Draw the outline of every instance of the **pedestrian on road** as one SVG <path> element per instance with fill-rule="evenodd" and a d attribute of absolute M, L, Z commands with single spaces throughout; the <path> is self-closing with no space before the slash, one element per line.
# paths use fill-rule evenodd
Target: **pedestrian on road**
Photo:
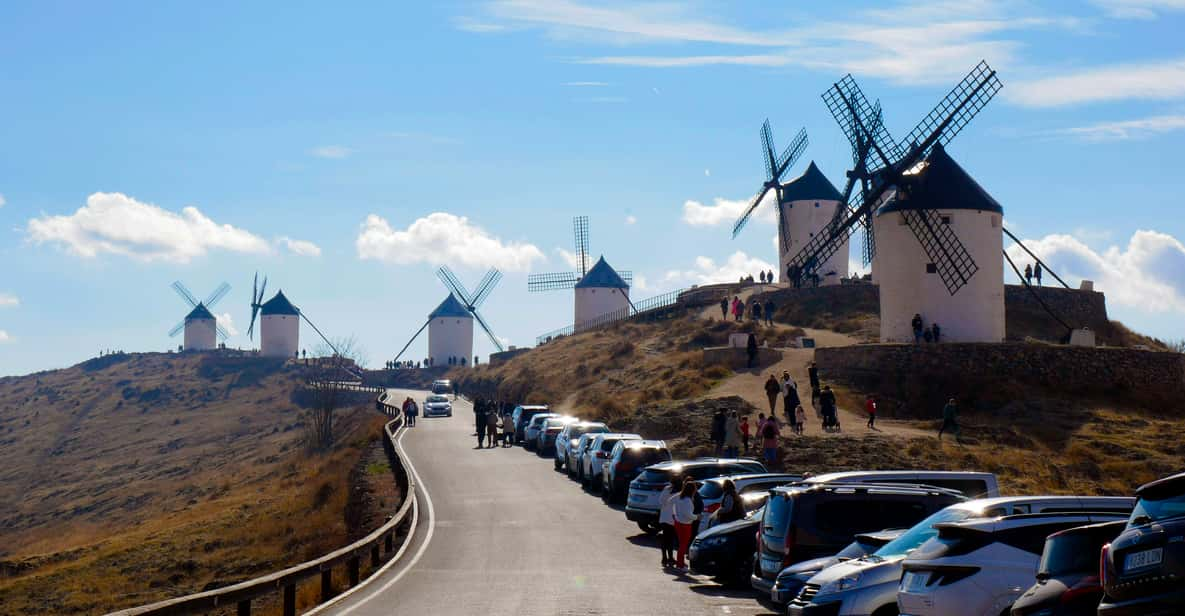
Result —
<path fill-rule="evenodd" d="M 660 546 L 662 554 L 662 567 L 666 568 L 675 566 L 675 553 L 678 543 L 673 517 L 674 501 L 683 488 L 683 477 L 676 474 L 660 493 L 659 498 L 660 513 L 659 517 L 660 539 Z"/>
<path fill-rule="evenodd" d="M 722 315 L 722 320 L 727 320 L 729 303 L 727 297 L 721 298 L 720 304 Z"/>
<path fill-rule="evenodd" d="M 487 415 L 487 431 L 488 447 L 492 448 L 496 446 L 498 431 L 499 417 L 496 406 L 491 407 Z"/>
<path fill-rule="evenodd" d="M 783 396 L 783 411 L 787 419 L 787 422 L 792 425 L 796 423 L 793 416 L 794 410 L 801 402 L 798 395 L 796 382 L 793 380 L 788 371 L 783 371 L 781 386 L 781 392 Z"/>
<path fill-rule="evenodd" d="M 770 407 L 771 415 L 776 412 L 777 401 L 778 395 L 782 392 L 782 388 L 779 384 L 773 373 L 771 373 L 765 383 L 764 387 Z"/>
<path fill-rule="evenodd" d="M 739 449 L 742 443 L 740 432 L 740 424 L 737 411 L 731 411 L 725 421 L 724 436 L 725 456 L 731 458 L 739 458 Z"/>
<path fill-rule="evenodd" d="M 747 340 L 746 351 L 748 360 L 747 367 L 751 369 L 754 365 L 758 354 L 758 349 L 757 340 L 754 333 L 749 333 Z"/>
<path fill-rule="evenodd" d="M 725 479 L 722 485 L 723 491 L 719 508 L 711 515 L 714 519 L 714 525 L 724 524 L 742 519 L 745 514 L 741 500 L 734 483 L 731 479 Z"/>
<path fill-rule="evenodd" d="M 454 397 L 454 402 L 459 396 L 459 384 L 456 380 L 452 384 L 453 393 Z"/>
<path fill-rule="evenodd" d="M 716 411 L 712 419 L 710 431 L 710 438 L 715 447 L 715 457 L 719 458 L 722 455 L 725 441 L 726 418 L 725 411 L 721 409 Z"/>
<path fill-rule="evenodd" d="M 923 331 L 924 325 L 922 317 L 916 312 L 911 322 L 911 326 L 915 339 L 915 343 L 921 343 L 922 341 Z"/>
<path fill-rule="evenodd" d="M 773 326 L 772 317 L 776 308 L 775 304 L 771 298 L 767 298 L 766 302 L 765 302 L 763 311 L 765 316 L 765 321 L 767 326 Z M 772 276 L 772 271 L 770 275 Z"/>
<path fill-rule="evenodd" d="M 804 432 L 806 418 L 806 414 L 803 406 L 800 405 L 795 408 L 795 415 L 794 432 L 798 435 L 802 435 Z"/>
<path fill-rule="evenodd" d="M 771 464 L 776 461 L 780 432 L 779 426 L 775 416 L 772 415 L 766 419 L 761 431 L 763 454 L 764 459 L 767 464 Z"/>
<path fill-rule="evenodd" d="M 515 428 L 512 413 L 510 410 L 505 410 L 502 416 L 503 440 L 503 447 L 509 447 L 513 445 Z"/>
<path fill-rule="evenodd" d="M 474 402 L 475 426 L 476 433 L 479 449 L 483 447 L 484 443 L 487 421 L 486 403 L 484 399 L 479 397 Z"/>
<path fill-rule="evenodd" d="M 1033 276 L 1036 282 L 1037 286 L 1042 286 L 1042 277 L 1043 269 L 1041 263 L 1037 262 L 1033 269 Z"/>
<path fill-rule="evenodd" d="M 961 431 L 958 422 L 958 412 L 956 398 L 950 398 L 943 410 L 943 423 L 937 435 L 941 441 L 943 433 L 948 430 L 954 433 L 957 442 L 959 442 L 961 435 Z"/>
<path fill-rule="evenodd" d="M 739 427 L 741 432 L 743 444 L 743 450 L 746 454 L 749 452 L 750 438 L 750 425 L 748 415 L 741 417 L 741 419 Z"/>
<path fill-rule="evenodd" d="M 825 431 L 839 431 L 839 423 L 837 417 L 837 411 L 836 398 L 829 385 L 823 387 L 820 397 L 821 410 L 823 417 L 823 424 Z"/>
<path fill-rule="evenodd" d="M 408 427 L 409 426 L 415 427 L 419 411 L 418 406 L 414 399 L 409 398 L 409 402 L 406 419 Z"/>
<path fill-rule="evenodd" d="M 696 492 L 696 487 L 694 482 L 685 481 L 679 494 L 673 499 L 674 503 L 672 512 L 675 531 L 678 541 L 678 546 L 676 558 L 676 567 L 680 569 L 686 569 L 686 555 L 692 536 L 693 525 L 696 521 L 697 517 L 694 511 L 695 506 L 694 499 Z"/>
<path fill-rule="evenodd" d="M 404 421 L 405 425 L 408 425 L 409 417 L 409 407 L 412 400 L 410 396 L 405 398 L 405 399 L 401 405 L 401 410 L 404 416 Z"/>
<path fill-rule="evenodd" d="M 808 380 L 811 388 L 812 404 L 820 396 L 820 382 L 816 363 L 813 360 L 808 367 Z"/>
<path fill-rule="evenodd" d="M 866 398 L 865 405 L 865 409 L 868 416 L 867 428 L 876 430 L 874 424 L 875 422 L 877 410 L 877 403 L 873 395 L 869 394 Z"/>

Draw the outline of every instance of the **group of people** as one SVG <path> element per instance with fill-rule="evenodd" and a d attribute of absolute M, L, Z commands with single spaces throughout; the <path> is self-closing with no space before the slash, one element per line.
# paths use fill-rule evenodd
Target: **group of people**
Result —
<path fill-rule="evenodd" d="M 502 447 L 511 447 L 514 443 L 514 436 L 515 430 L 513 418 L 513 405 L 479 397 L 474 400 L 473 404 L 475 419 L 475 427 L 478 444 L 477 448 L 493 448 L 501 444 Z"/>
<path fill-rule="evenodd" d="M 772 299 L 768 298 L 763 302 L 754 296 L 747 303 L 741 300 L 738 296 L 734 296 L 731 301 L 727 297 L 721 298 L 720 305 L 723 320 L 727 320 L 731 313 L 735 321 L 740 322 L 747 316 L 752 320 L 770 326 L 774 325 L 772 319 L 776 306 Z"/>
<path fill-rule="evenodd" d="M 739 280 L 739 284 L 754 284 L 760 281 L 760 284 L 770 284 L 774 283 L 774 271 L 760 271 L 757 280 L 752 275 L 742 276 Z"/>
<path fill-rule="evenodd" d="M 419 413 L 419 409 L 418 405 L 413 398 L 408 396 L 402 404 L 401 407 L 405 419 L 404 424 L 407 427 L 412 427 L 416 425 L 416 419 Z"/>
<path fill-rule="evenodd" d="M 911 326 L 916 343 L 926 342 L 927 343 L 937 343 L 941 341 L 941 329 L 937 322 L 933 323 L 928 327 L 925 324 L 923 319 L 920 314 L 915 314 L 911 322 Z"/>
<path fill-rule="evenodd" d="M 698 492 L 699 485 L 689 477 L 675 476 L 659 495 L 660 507 L 659 521 L 662 568 L 687 569 L 686 556 L 691 542 L 698 533 L 701 519 L 704 515 L 704 504 Z M 731 480 L 724 480 L 723 485 L 723 495 L 718 509 L 711 515 L 717 525 L 742 519 L 746 513 L 736 488 Z"/>
<path fill-rule="evenodd" d="M 1036 286 L 1041 286 L 1042 282 L 1043 267 L 1039 261 L 1034 264 L 1026 264 L 1024 271 L 1024 275 L 1026 284 L 1031 286 L 1035 278 Z"/>

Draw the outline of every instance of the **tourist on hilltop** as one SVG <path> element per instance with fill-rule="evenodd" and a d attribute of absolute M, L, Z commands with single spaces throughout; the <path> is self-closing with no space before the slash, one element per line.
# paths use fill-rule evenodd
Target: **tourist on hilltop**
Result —
<path fill-rule="evenodd" d="M 771 415 L 776 412 L 777 398 L 782 391 L 782 387 L 778 382 L 774 374 L 775 373 L 770 373 L 764 387 L 769 403 L 771 411 Z"/>
<path fill-rule="evenodd" d="M 760 283 L 764 285 L 766 281 L 765 274 L 764 270 L 759 272 L 759 277 Z"/>
<path fill-rule="evenodd" d="M 1031 264 L 1026 264 L 1024 271 L 1024 275 L 1025 281 L 1027 285 L 1031 285 L 1033 274 L 1033 269 Z"/>
<path fill-rule="evenodd" d="M 951 397 L 943 409 L 943 422 L 938 433 L 939 440 L 947 429 L 954 433 L 957 442 L 960 440 L 961 432 L 958 422 L 958 411 L 956 399 Z"/>
<path fill-rule="evenodd" d="M 673 512 L 674 508 L 674 499 L 683 489 L 683 477 L 676 474 L 662 490 L 658 498 L 660 513 L 659 517 L 660 539 L 660 545 L 662 556 L 662 567 L 666 568 L 675 566 L 675 551 L 678 543 L 674 526 Z"/>
<path fill-rule="evenodd" d="M 748 415 L 741 417 L 739 428 L 741 433 L 743 446 L 743 451 L 747 454 L 749 450 L 750 440 L 750 426 Z"/>
<path fill-rule="evenodd" d="M 760 428 L 760 433 L 762 441 L 763 458 L 767 464 L 771 464 L 776 461 L 778 444 L 780 435 L 780 428 L 775 416 L 772 415 L 766 419 L 764 423 Z"/>
<path fill-rule="evenodd" d="M 722 320 L 727 320 L 728 315 L 729 303 L 727 296 L 726 296 L 720 300 L 720 306 L 722 314 Z"/>
<path fill-rule="evenodd" d="M 1042 285 L 1042 277 L 1043 269 L 1041 264 L 1038 260 L 1033 269 L 1033 276 L 1036 282 L 1037 287 Z"/>
<path fill-rule="evenodd" d="M 875 430 L 875 422 L 877 410 L 877 403 L 875 397 L 870 394 L 866 397 L 865 408 L 868 417 L 867 428 Z"/>
<path fill-rule="evenodd" d="M 499 424 L 499 416 L 497 410 L 496 404 L 491 406 L 486 416 L 487 422 L 487 433 L 488 447 L 492 448 L 496 446 Z"/>
<path fill-rule="evenodd" d="M 801 286 L 800 274 L 802 270 L 796 265 L 791 264 L 787 269 L 787 275 L 794 289 L 799 289 Z"/>
<path fill-rule="evenodd" d="M 696 486 L 694 482 L 685 481 L 679 494 L 673 498 L 672 514 L 675 532 L 678 540 L 678 546 L 676 554 L 676 567 L 680 569 L 686 569 L 686 554 L 693 535 L 693 526 L 697 519 L 695 511 L 695 504 Z"/>
<path fill-rule="evenodd" d="M 939 343 L 941 336 L 941 329 L 937 323 L 932 323 L 931 328 L 931 335 L 933 343 Z"/>
<path fill-rule="evenodd" d="M 932 328 L 925 328 L 922 335 L 924 343 L 929 343 L 933 342 Z"/>
<path fill-rule="evenodd" d="M 722 456 L 725 440 L 725 430 L 727 418 L 723 409 L 716 411 L 712 418 L 710 430 L 710 439 L 714 445 L 715 451 L 714 455 L 718 458 Z"/>
<path fill-rule="evenodd" d="M 766 325 L 769 326 L 773 326 L 772 317 L 776 307 L 775 304 L 771 298 L 767 298 L 764 305 L 763 309 Z"/>
<path fill-rule="evenodd" d="M 816 363 L 812 361 L 808 367 L 808 379 L 811 389 L 812 403 L 820 396 L 820 382 Z"/>
<path fill-rule="evenodd" d="M 780 385 L 783 398 L 783 408 L 789 424 L 793 425 L 795 421 L 793 416 L 794 410 L 801 402 L 798 394 L 796 382 L 791 377 L 788 371 L 783 371 L 782 376 L 782 380 Z"/>
<path fill-rule="evenodd" d="M 804 431 L 806 419 L 806 414 L 803 406 L 799 405 L 795 408 L 794 415 L 795 413 L 795 420 L 793 428 L 794 434 L 800 435 L 804 434 Z"/>
<path fill-rule="evenodd" d="M 752 368 L 755 364 L 758 353 L 757 340 L 754 333 L 749 333 L 747 339 L 746 350 L 748 361 L 747 367 Z"/>
<path fill-rule="evenodd" d="M 739 298 L 739 296 L 734 296 L 732 304 L 732 310 L 735 321 L 739 322 L 743 319 L 744 309 L 743 304 Z"/>
<path fill-rule="evenodd" d="M 740 432 L 740 424 L 737 411 L 731 411 L 726 418 L 724 428 L 724 438 L 725 456 L 731 458 L 735 458 L 739 457 L 739 452 L 742 442 Z"/>
<path fill-rule="evenodd" d="M 838 431 L 839 427 L 839 423 L 837 417 L 837 405 L 835 396 L 829 385 L 823 387 L 819 398 L 823 420 L 823 426 L 826 431 Z"/>
<path fill-rule="evenodd" d="M 911 321 L 911 325 L 916 343 L 922 342 L 924 324 L 921 315 L 916 313 Z"/>

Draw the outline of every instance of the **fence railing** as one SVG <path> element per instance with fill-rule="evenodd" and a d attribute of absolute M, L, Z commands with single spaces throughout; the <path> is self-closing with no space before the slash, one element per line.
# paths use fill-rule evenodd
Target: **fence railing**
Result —
<path fill-rule="evenodd" d="M 604 328 L 618 322 L 637 317 L 645 317 L 652 313 L 679 303 L 681 295 L 689 289 L 680 289 L 665 294 L 649 298 L 613 312 L 607 313 L 590 320 L 542 334 L 536 338 L 536 345 L 541 345 L 554 339 L 578 333 Z"/>
<path fill-rule="evenodd" d="M 308 561 L 286 569 L 226 587 L 114 612 L 107 616 L 155 616 L 195 614 L 236 605 L 238 616 L 251 615 L 252 600 L 274 593 L 282 593 L 282 615 L 296 616 L 296 590 L 299 583 L 315 576 L 320 576 L 319 604 L 327 601 L 337 594 L 333 589 L 332 576 L 334 568 L 345 566 L 350 587 L 356 587 L 360 582 L 361 565 L 364 558 L 369 558 L 372 571 L 376 571 L 397 552 L 396 531 L 407 519 L 415 503 L 415 487 L 413 479 L 403 466 L 397 452 L 395 437 L 402 425 L 403 417 L 396 407 L 386 403 L 384 393 L 376 402 L 376 408 L 394 418 L 384 426 L 384 447 L 397 480 L 404 486 L 405 499 L 394 516 L 379 528 L 359 540 L 314 560 Z M 410 529 L 405 540 L 410 540 Z"/>

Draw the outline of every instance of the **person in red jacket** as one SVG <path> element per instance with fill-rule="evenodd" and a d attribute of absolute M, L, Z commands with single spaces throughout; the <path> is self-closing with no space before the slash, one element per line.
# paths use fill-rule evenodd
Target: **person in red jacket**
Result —
<path fill-rule="evenodd" d="M 877 411 L 877 403 L 875 397 L 870 394 L 866 398 L 865 409 L 868 415 L 868 420 L 867 427 L 870 429 L 875 429 L 874 425 Z"/>

